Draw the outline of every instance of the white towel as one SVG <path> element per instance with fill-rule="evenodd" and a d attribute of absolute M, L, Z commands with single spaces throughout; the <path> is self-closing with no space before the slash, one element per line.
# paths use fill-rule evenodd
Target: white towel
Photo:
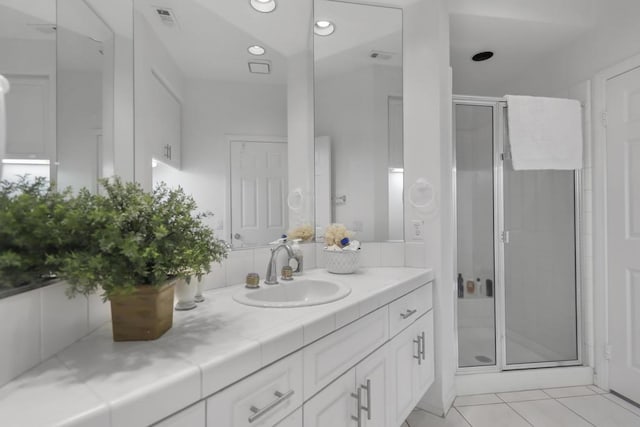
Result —
<path fill-rule="evenodd" d="M 508 128 L 513 166 L 514 170 L 532 170 L 553 169 L 568 170 L 581 169 L 583 164 L 583 150 L 582 115 L 580 103 L 576 100 L 552 98 L 506 95 L 508 114 Z"/>

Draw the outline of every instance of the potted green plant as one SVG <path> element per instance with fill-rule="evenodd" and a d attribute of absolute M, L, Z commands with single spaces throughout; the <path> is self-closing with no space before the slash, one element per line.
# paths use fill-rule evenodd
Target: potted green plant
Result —
<path fill-rule="evenodd" d="M 59 275 L 68 281 L 68 295 L 90 294 L 101 288 L 105 299 L 110 300 L 114 341 L 143 340 L 156 339 L 172 326 L 173 314 L 173 287 L 176 280 L 198 278 L 209 272 L 212 262 L 219 262 L 227 256 L 227 245 L 215 237 L 213 231 L 203 223 L 206 213 L 196 214 L 196 202 L 180 188 L 171 190 L 164 184 L 157 185 L 152 192 L 145 192 L 138 183 L 125 183 L 116 178 L 102 181 L 102 194 L 95 195 L 84 189 L 70 202 L 71 206 L 62 226 L 72 240 L 82 236 L 85 243 L 59 256 Z"/>
<path fill-rule="evenodd" d="M 73 243 L 58 227 L 68 213 L 68 202 L 71 197 L 70 190 L 59 192 L 44 178 L 25 175 L 14 181 L 4 180 L 0 181 L 0 287 L 9 292 L 13 289 L 31 285 L 36 286 L 54 278 L 59 265 L 51 255 L 70 249 Z"/>

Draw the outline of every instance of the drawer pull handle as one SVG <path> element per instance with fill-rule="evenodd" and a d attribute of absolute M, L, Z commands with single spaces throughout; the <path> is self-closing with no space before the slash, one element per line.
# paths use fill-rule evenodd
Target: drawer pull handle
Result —
<path fill-rule="evenodd" d="M 361 404 L 362 392 L 362 388 L 359 387 L 356 393 L 351 393 L 351 397 L 353 397 L 357 402 L 357 414 L 356 416 L 352 415 L 351 418 L 352 420 L 357 422 L 357 427 L 362 427 L 362 420 L 361 411 L 362 407 Z"/>
<path fill-rule="evenodd" d="M 409 310 L 408 308 L 405 313 L 401 313 L 400 315 L 402 319 L 406 319 L 408 318 L 417 312 L 417 309 Z"/>
<path fill-rule="evenodd" d="M 419 334 L 416 340 L 415 338 L 413 341 L 413 343 L 417 344 L 417 355 L 413 355 L 413 358 L 418 360 L 418 364 L 421 365 L 422 360 L 421 353 L 421 337 Z"/>
<path fill-rule="evenodd" d="M 425 334 L 424 330 L 421 334 L 420 338 L 421 344 L 421 350 L 422 360 L 425 360 Z"/>
<path fill-rule="evenodd" d="M 284 394 L 278 391 L 275 391 L 274 394 L 276 398 L 264 407 L 259 409 L 254 406 L 250 406 L 250 410 L 253 414 L 248 419 L 249 423 L 252 423 L 264 415 L 275 407 L 289 398 L 294 394 L 294 390 L 290 390 Z"/>
<path fill-rule="evenodd" d="M 360 388 L 364 390 L 366 390 L 367 394 L 367 399 L 366 397 L 367 405 L 365 406 L 361 406 L 361 409 L 367 412 L 367 419 L 371 421 L 371 381 L 372 380 L 368 379 L 366 381 L 366 385 L 361 385 Z"/>

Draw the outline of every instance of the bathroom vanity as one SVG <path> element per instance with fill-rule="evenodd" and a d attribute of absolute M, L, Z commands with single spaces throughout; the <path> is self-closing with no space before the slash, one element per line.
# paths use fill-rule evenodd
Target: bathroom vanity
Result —
<path fill-rule="evenodd" d="M 432 270 L 409 268 L 369 268 L 348 276 L 332 275 L 323 270 L 308 270 L 303 277 L 308 280 L 334 281 L 352 290 L 344 299 L 321 305 L 291 308 L 261 308 L 240 304 L 232 298 L 246 291 L 242 285 L 234 286 L 206 293 L 206 300 L 195 311 L 175 312 L 174 327 L 158 341 L 113 343 L 109 323 L 0 389 L 0 414 L 7 425 L 105 426 L 144 426 L 156 423 L 160 426 L 218 427 L 245 426 L 400 426 L 434 381 Z"/>

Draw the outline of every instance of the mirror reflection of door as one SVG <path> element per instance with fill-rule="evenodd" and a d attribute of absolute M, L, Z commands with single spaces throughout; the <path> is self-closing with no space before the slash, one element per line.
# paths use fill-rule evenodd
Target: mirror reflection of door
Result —
<path fill-rule="evenodd" d="M 231 226 L 233 248 L 260 246 L 266 242 L 275 240 L 286 232 L 288 211 L 285 207 L 285 199 L 287 192 L 287 145 L 285 140 L 276 141 L 231 140 L 230 144 L 231 162 L 230 166 L 231 174 Z"/>

